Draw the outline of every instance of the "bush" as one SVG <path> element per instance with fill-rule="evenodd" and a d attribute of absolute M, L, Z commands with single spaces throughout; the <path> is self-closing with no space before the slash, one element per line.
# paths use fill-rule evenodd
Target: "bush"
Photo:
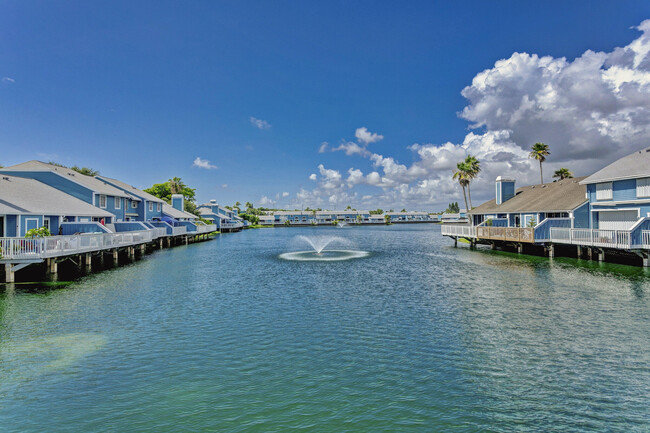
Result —
<path fill-rule="evenodd" d="M 25 237 L 26 238 L 44 237 L 51 236 L 50 230 L 45 227 L 40 227 L 42 228 L 31 229 L 26 232 Z"/>

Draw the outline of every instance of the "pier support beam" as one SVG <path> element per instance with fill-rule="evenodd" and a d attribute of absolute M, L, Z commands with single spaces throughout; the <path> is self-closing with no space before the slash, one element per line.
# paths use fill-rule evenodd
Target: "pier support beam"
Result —
<path fill-rule="evenodd" d="M 113 263 L 114 266 L 118 266 L 119 262 L 119 253 L 117 249 L 116 249 L 112 251 Z"/>
<path fill-rule="evenodd" d="M 599 262 L 603 262 L 605 259 L 605 253 L 604 249 L 598 249 L 598 260 Z"/>
<path fill-rule="evenodd" d="M 185 239 L 185 245 L 188 245 L 189 243 L 189 236 L 186 235 L 184 241 Z"/>
<path fill-rule="evenodd" d="M 548 257 L 550 258 L 554 258 L 554 246 L 553 244 L 549 244 L 547 248 L 548 253 Z"/>
<path fill-rule="evenodd" d="M 87 267 L 91 267 L 92 265 L 92 257 L 91 253 L 87 253 L 86 255 L 85 253 L 85 266 Z"/>
<path fill-rule="evenodd" d="M 458 243 L 458 238 L 456 237 L 452 238 L 454 239 L 454 247 L 457 247 Z"/>
<path fill-rule="evenodd" d="M 522 254 L 523 252 L 523 244 L 521 243 L 517 243 L 517 252 L 518 254 Z"/>
<path fill-rule="evenodd" d="M 581 246 L 577 246 L 577 257 L 579 260 L 582 256 L 582 248 Z"/>
<path fill-rule="evenodd" d="M 650 255 L 648 252 L 642 251 L 634 251 L 638 256 L 642 258 L 643 267 L 645 268 L 650 267 Z"/>
<path fill-rule="evenodd" d="M 161 238 L 159 240 L 159 249 L 163 249 L 163 244 L 164 240 L 165 239 Z"/>
<path fill-rule="evenodd" d="M 140 247 L 140 251 L 141 255 L 145 255 L 146 251 L 146 244 L 141 244 Z"/>
<path fill-rule="evenodd" d="M 48 259 L 47 260 L 47 272 L 52 275 L 57 274 L 58 270 L 58 265 L 56 261 L 56 259 L 52 258 Z"/>
<path fill-rule="evenodd" d="M 5 282 L 8 283 L 13 283 L 15 280 L 15 273 L 13 269 L 11 264 L 7 263 L 6 265 L 5 263 Z"/>
<path fill-rule="evenodd" d="M 591 260 L 593 259 L 593 250 L 590 246 L 588 249 L 587 247 L 587 251 L 588 259 Z"/>
<path fill-rule="evenodd" d="M 496 250 L 497 249 L 496 242 L 491 242 L 491 248 L 492 250 Z"/>

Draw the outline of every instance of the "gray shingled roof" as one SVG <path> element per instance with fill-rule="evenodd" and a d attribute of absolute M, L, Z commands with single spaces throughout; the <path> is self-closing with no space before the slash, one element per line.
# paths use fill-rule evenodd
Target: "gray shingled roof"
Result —
<path fill-rule="evenodd" d="M 124 190 L 128 193 L 141 197 L 148 201 L 159 203 L 165 203 L 165 201 L 133 186 L 118 180 L 104 176 L 98 175 L 96 178 L 107 182 L 120 188 Z"/>
<path fill-rule="evenodd" d="M 194 219 L 199 218 L 195 215 L 184 211 L 179 211 L 172 206 L 166 203 L 164 203 L 162 207 L 162 212 L 167 215 L 173 218 L 178 219 Z"/>
<path fill-rule="evenodd" d="M 589 176 L 580 183 L 584 184 L 590 184 L 610 181 L 622 179 L 626 179 L 650 177 L 650 146 L 625 157 L 619 159 L 593 174 Z"/>
<path fill-rule="evenodd" d="M 34 160 L 1 169 L 2 172 L 21 171 L 39 171 L 41 172 L 48 171 L 56 173 L 95 192 L 95 193 L 114 196 L 131 198 L 132 196 L 119 189 L 107 184 L 103 181 L 93 177 L 84 175 L 70 169 L 49 164 L 39 161 Z"/>
<path fill-rule="evenodd" d="M 5 175 L 0 175 L 0 213 L 15 214 L 57 215 L 74 216 L 111 217 L 112 214 L 38 181 L 31 179 Z"/>
<path fill-rule="evenodd" d="M 541 212 L 567 212 L 576 208 L 587 201 L 586 196 L 586 187 L 580 183 L 586 178 L 580 177 L 549 183 L 522 187 L 517 189 L 515 197 L 508 200 L 497 206 L 495 198 L 473 209 L 468 213 L 472 214 L 510 213 Z"/>

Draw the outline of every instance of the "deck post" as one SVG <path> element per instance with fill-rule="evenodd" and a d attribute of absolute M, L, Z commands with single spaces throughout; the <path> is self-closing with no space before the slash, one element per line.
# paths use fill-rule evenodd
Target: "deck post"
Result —
<path fill-rule="evenodd" d="M 167 248 L 170 248 L 171 246 L 171 237 L 167 237 Z"/>
<path fill-rule="evenodd" d="M 159 240 L 159 249 L 163 249 L 163 244 L 164 240 L 165 239 L 161 238 Z"/>
<path fill-rule="evenodd" d="M 587 251 L 588 259 L 591 260 L 593 259 L 593 250 L 590 246 L 588 249 L 587 247 Z"/>
<path fill-rule="evenodd" d="M 144 255 L 146 252 L 146 244 L 141 244 L 140 247 L 140 251 L 141 255 Z"/>
<path fill-rule="evenodd" d="M 523 244 L 521 243 L 517 243 L 517 252 L 518 254 L 522 254 L 523 252 Z"/>
<path fill-rule="evenodd" d="M 496 250 L 497 248 L 496 246 L 496 242 L 491 242 L 491 248 L 492 250 Z"/>
<path fill-rule="evenodd" d="M 582 256 L 582 247 L 578 245 L 577 248 L 577 258 L 581 258 Z"/>
<path fill-rule="evenodd" d="M 48 273 L 51 274 L 56 274 L 58 270 L 58 265 L 56 261 L 56 259 L 52 258 L 48 259 L 47 260 L 47 265 Z"/>
<path fill-rule="evenodd" d="M 547 250 L 548 250 L 548 254 L 549 258 L 554 258 L 554 246 L 553 244 L 549 244 Z"/>
<path fill-rule="evenodd" d="M 92 265 L 92 257 L 91 253 L 86 253 L 85 256 L 85 263 L 86 267 L 91 267 Z"/>
<path fill-rule="evenodd" d="M 452 238 L 454 239 L 454 247 L 457 247 L 458 242 L 458 238 L 456 237 Z"/>
<path fill-rule="evenodd" d="M 598 252 L 598 260 L 599 262 L 603 262 L 605 259 L 605 253 L 604 249 L 599 249 Z"/>
<path fill-rule="evenodd" d="M 649 258 L 647 254 L 644 258 L 643 256 L 643 267 L 650 267 L 650 256 Z"/>
<path fill-rule="evenodd" d="M 118 266 L 119 262 L 119 253 L 117 249 L 114 249 L 112 252 L 113 260 L 113 264 L 114 266 Z"/>
<path fill-rule="evenodd" d="M 7 283 L 11 283 L 15 282 L 15 273 L 12 268 L 12 265 L 6 262 L 5 267 L 5 282 Z"/>
<path fill-rule="evenodd" d="M 185 245 L 188 245 L 189 243 L 189 236 L 186 235 L 185 238 Z"/>

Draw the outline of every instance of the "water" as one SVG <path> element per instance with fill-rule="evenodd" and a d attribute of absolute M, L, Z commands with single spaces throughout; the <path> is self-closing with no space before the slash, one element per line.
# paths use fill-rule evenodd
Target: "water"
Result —
<path fill-rule="evenodd" d="M 303 249 L 292 240 L 299 235 L 337 236 L 342 232 L 335 227 L 262 229 L 224 235 L 213 241 L 159 251 L 133 264 L 57 286 L 25 289 L 20 285 L 0 289 L 0 430 L 4 432 L 205 431 L 262 432 L 306 431 L 357 432 L 431 431 L 488 432 L 650 432 L 650 275 L 644 269 L 571 260 L 524 257 L 506 253 L 453 248 L 434 225 L 351 227 L 345 233 L 354 250 L 371 252 L 368 257 L 338 262 L 302 262 L 279 259 L 281 253 Z"/>

